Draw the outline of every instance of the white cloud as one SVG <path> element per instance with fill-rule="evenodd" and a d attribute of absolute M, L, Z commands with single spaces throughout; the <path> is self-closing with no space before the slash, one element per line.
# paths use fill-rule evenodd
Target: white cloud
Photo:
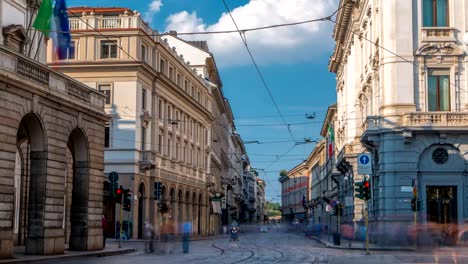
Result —
<path fill-rule="evenodd" d="M 316 22 L 293 26 L 256 31 L 246 33 L 247 42 L 254 56 L 260 64 L 281 63 L 291 63 L 305 61 L 309 61 L 322 52 L 327 48 L 331 49 L 332 45 L 331 30 L 332 26 L 331 22 Z M 330 15 L 337 8 L 336 0 L 252 0 L 245 5 L 232 9 L 231 13 L 240 29 L 250 28 L 315 19 Z M 237 65 L 251 63 L 238 33 L 231 34 L 218 34 L 183 37 L 189 39 L 207 40 L 210 49 L 215 55 L 219 65 Z M 173 30 L 180 32 L 192 32 L 234 30 L 236 29 L 228 13 L 224 12 L 215 24 L 209 25 L 205 24 L 203 20 L 197 16 L 196 12 L 191 13 L 185 11 L 168 16 L 166 31 Z"/>
<path fill-rule="evenodd" d="M 148 9 L 146 13 L 144 15 L 144 20 L 148 22 L 151 22 L 155 14 L 158 13 L 163 5 L 162 0 L 152 0 L 152 2 L 148 5 Z"/>

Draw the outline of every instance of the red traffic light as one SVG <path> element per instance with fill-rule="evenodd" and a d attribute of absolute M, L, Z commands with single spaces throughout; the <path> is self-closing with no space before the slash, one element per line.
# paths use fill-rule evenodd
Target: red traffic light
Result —
<path fill-rule="evenodd" d="M 370 186 L 370 183 L 367 181 L 364 182 L 364 187 L 367 188 L 371 187 Z"/>
<path fill-rule="evenodd" d="M 122 194 L 122 188 L 121 190 L 120 188 L 116 190 L 116 194 L 118 195 Z"/>

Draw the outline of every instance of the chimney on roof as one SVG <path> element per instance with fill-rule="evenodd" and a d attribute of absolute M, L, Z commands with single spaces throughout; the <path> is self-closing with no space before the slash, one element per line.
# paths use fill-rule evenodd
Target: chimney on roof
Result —
<path fill-rule="evenodd" d="M 171 30 L 170 32 L 169 30 L 169 35 L 177 37 L 177 31 L 173 30 Z"/>

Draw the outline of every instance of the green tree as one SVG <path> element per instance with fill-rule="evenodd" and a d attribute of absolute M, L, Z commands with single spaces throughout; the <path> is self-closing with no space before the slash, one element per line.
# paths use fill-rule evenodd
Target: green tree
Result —
<path fill-rule="evenodd" d="M 289 172 L 285 170 L 281 170 L 279 174 L 280 176 L 280 178 L 285 177 L 286 177 L 288 173 Z"/>

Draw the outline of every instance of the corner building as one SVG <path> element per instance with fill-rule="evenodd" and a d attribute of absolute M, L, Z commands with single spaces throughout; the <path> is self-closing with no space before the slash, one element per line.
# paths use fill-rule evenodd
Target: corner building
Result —
<path fill-rule="evenodd" d="M 106 95 L 105 111 L 111 118 L 106 128 L 105 147 L 105 174 L 116 171 L 120 176 L 117 184 L 130 189 L 133 195 L 131 212 L 123 212 L 123 228 L 126 236 L 132 238 L 141 238 L 143 234 L 143 224 L 146 219 L 153 223 L 158 233 L 163 224 L 170 221 L 174 224 L 177 233 L 181 233 L 181 224 L 186 221 L 193 222 L 193 235 L 207 235 L 211 208 L 209 201 L 208 184 L 214 182 L 209 163 L 211 152 L 211 133 L 213 124 L 211 87 L 207 83 L 176 48 L 169 45 L 167 39 L 161 37 L 144 22 L 138 12 L 125 8 L 108 8 L 77 7 L 69 9 L 73 45 L 69 52 L 69 58 L 58 62 L 49 51 L 48 63 L 60 71 L 82 82 Z M 109 186 L 105 191 L 105 203 L 106 215 L 110 221 L 109 225 L 117 229 L 120 213 L 112 199 L 113 193 Z M 170 205 L 170 213 L 161 214 L 154 196 L 154 182 L 162 182 L 162 200 Z M 110 230 L 109 236 L 114 236 L 119 230 Z M 195 51 L 200 49 L 195 46 L 191 46 Z"/>
<path fill-rule="evenodd" d="M 364 0 L 360 1 L 341 1 L 333 34 L 336 44 L 335 50 L 329 62 L 329 70 L 337 74 L 337 120 L 335 124 L 337 154 L 337 167 L 349 181 L 341 181 L 341 194 L 348 193 L 353 189 L 354 183 L 363 179 L 364 175 L 358 175 L 356 157 L 357 153 L 370 152 L 373 158 L 373 173 L 369 177 L 372 187 L 372 199 L 366 203 L 369 208 L 371 240 L 378 243 L 413 244 L 414 237 L 409 236 L 409 225 L 414 221 L 410 203 L 413 196 L 411 189 L 414 181 L 424 209 L 417 214 L 418 224 L 438 224 L 442 233 L 450 226 L 460 226 L 468 223 L 468 179 L 466 153 L 468 149 L 468 110 L 467 55 L 467 45 L 462 43 L 468 22 L 467 12 L 468 2 L 447 0 L 389 1 Z M 357 224 L 362 220 L 361 207 L 363 202 L 354 198 L 354 211 L 346 210 Z M 419 242 L 429 241 L 427 231 L 419 233 Z M 342 219 L 348 219 L 349 215 L 345 215 Z"/>

